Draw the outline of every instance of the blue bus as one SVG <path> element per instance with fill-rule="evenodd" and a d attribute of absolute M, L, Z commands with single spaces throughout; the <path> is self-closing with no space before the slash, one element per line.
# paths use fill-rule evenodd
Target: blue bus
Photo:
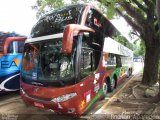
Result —
<path fill-rule="evenodd" d="M 22 58 L 22 54 L 23 50 L 24 42 L 26 39 L 26 37 L 18 36 L 17 35 L 8 33 L 0 32 L 0 94 L 5 93 L 3 92 L 8 92 L 15 91 L 19 90 L 20 86 L 19 82 L 20 72 Z"/>

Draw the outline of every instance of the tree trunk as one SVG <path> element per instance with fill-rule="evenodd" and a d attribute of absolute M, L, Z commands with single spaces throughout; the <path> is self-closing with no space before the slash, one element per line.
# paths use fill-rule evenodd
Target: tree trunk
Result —
<path fill-rule="evenodd" d="M 159 92 L 158 95 L 157 95 L 151 99 L 151 100 L 149 101 L 150 103 L 158 103 L 160 101 L 160 68 L 159 68 L 159 75 L 158 75 L 158 79 L 159 79 Z M 160 65 L 160 61 L 159 61 L 159 65 Z M 159 67 L 160 67 L 160 66 Z"/>
<path fill-rule="evenodd" d="M 160 102 L 160 60 L 159 60 L 158 72 L 158 76 L 159 86 L 159 92 L 158 97 L 159 99 L 158 99 Z M 160 55 L 159 56 L 160 59 L 160 57 Z M 160 51 L 159 53 L 160 54 Z"/>
<path fill-rule="evenodd" d="M 158 71 L 159 57 L 159 53 L 160 45 L 156 45 L 156 43 L 154 43 L 155 45 L 151 47 L 147 47 L 146 45 L 146 50 L 144 64 L 144 69 L 142 81 L 142 84 L 148 85 L 152 85 L 156 83 L 158 80 Z M 157 44 L 159 43 L 158 41 Z"/>
<path fill-rule="evenodd" d="M 156 0 L 156 9 L 158 20 L 160 20 L 160 0 Z M 160 26 L 160 23 L 159 24 Z"/>
<path fill-rule="evenodd" d="M 157 12 L 158 24 L 159 25 L 159 35 L 160 35 L 160 0 L 156 0 L 156 12 Z M 159 60 L 159 74 L 158 74 L 159 75 L 158 78 L 159 78 L 159 96 L 160 96 L 160 60 Z M 159 58 L 160 58 L 160 55 L 159 55 Z M 160 53 L 159 53 L 160 54 Z"/>

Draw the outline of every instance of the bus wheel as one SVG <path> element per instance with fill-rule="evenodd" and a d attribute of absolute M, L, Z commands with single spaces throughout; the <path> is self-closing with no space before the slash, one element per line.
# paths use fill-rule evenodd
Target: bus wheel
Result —
<path fill-rule="evenodd" d="M 103 86 L 102 90 L 103 88 L 103 96 L 99 99 L 102 100 L 106 97 L 108 91 L 108 87 L 106 82 L 104 80 Z"/>
<path fill-rule="evenodd" d="M 129 76 L 133 75 L 132 74 L 132 69 L 130 69 L 129 72 Z"/>
<path fill-rule="evenodd" d="M 132 74 L 132 69 L 129 69 L 127 73 L 127 78 L 129 78 Z"/>
<path fill-rule="evenodd" d="M 109 92 L 112 92 L 116 86 L 116 81 L 114 77 L 113 77 L 111 82 L 109 82 L 109 89 L 108 87 Z"/>
<path fill-rule="evenodd" d="M 127 73 L 126 77 L 129 78 L 130 76 L 130 68 L 127 72 Z"/>
<path fill-rule="evenodd" d="M 106 95 L 108 90 L 108 87 L 106 82 L 104 82 L 103 85 L 103 94 Z"/>

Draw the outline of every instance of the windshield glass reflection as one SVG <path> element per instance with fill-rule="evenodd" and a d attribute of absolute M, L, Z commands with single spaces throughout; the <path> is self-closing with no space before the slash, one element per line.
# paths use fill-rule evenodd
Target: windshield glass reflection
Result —
<path fill-rule="evenodd" d="M 26 44 L 24 50 L 24 54 L 22 64 L 23 64 L 22 69 L 22 77 L 32 80 L 41 81 L 67 81 L 72 80 L 73 77 L 74 79 L 74 62 L 75 50 L 73 50 L 73 53 L 69 55 L 66 55 L 61 52 L 62 44 L 62 39 L 55 39 L 53 40 L 41 41 L 41 42 Z"/>

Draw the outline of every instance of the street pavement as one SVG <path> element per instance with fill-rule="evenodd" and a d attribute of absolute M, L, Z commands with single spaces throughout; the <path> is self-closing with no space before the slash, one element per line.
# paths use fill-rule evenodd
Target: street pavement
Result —
<path fill-rule="evenodd" d="M 0 119 L 3 120 L 11 120 L 9 119 L 16 120 L 54 120 L 60 120 L 64 119 L 66 120 L 77 119 L 72 116 L 68 116 L 58 115 L 52 112 L 43 110 L 30 106 L 26 106 L 26 104 L 22 101 L 20 95 L 19 97 L 19 92 L 15 93 L 11 93 L 4 95 L 0 96 L 0 112 L 1 114 Z M 89 112 L 87 114 L 83 115 L 79 118 L 78 119 L 86 120 L 89 119 L 94 115 L 99 115 L 104 112 L 104 110 L 111 100 L 116 97 L 116 95 L 126 85 L 130 78 L 128 78 L 121 84 L 111 93 L 109 93 L 105 99 L 101 101 L 97 101 L 91 108 Z M 135 62 L 137 63 L 134 63 L 134 70 L 133 75 L 132 77 L 142 70 L 142 68 L 143 64 L 139 62 Z"/>

